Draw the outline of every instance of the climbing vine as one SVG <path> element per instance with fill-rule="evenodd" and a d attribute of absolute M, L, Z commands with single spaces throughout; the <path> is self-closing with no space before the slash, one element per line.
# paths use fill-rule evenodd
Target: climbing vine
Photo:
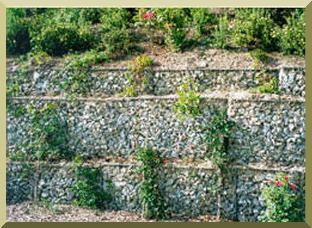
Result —
<path fill-rule="evenodd" d="M 166 217 L 165 210 L 165 204 L 159 188 L 159 182 L 158 182 L 160 167 L 163 161 L 157 152 L 153 151 L 151 147 L 147 147 L 145 148 L 140 148 L 136 155 L 136 159 L 141 162 L 140 166 L 137 170 L 138 178 L 141 178 L 141 186 L 140 197 L 142 201 L 143 210 L 142 214 L 145 219 L 163 219 Z"/>
<path fill-rule="evenodd" d="M 228 120 L 227 115 L 225 110 L 215 110 L 212 117 L 210 122 L 203 122 L 201 126 L 202 126 L 202 131 L 205 136 L 203 141 L 207 146 L 207 153 L 206 155 L 209 160 L 213 162 L 218 168 L 223 169 L 227 164 L 230 160 L 229 156 L 227 153 L 229 143 L 229 139 L 232 133 L 234 125 L 233 121 Z"/>
<path fill-rule="evenodd" d="M 53 103 L 50 102 L 45 104 L 41 109 L 36 109 L 32 106 L 28 106 L 28 110 L 30 121 L 30 126 L 28 130 L 29 134 L 22 144 L 22 148 L 24 148 L 30 157 L 30 160 L 49 160 L 68 159 L 71 155 L 71 154 L 67 147 L 68 138 L 66 122 L 61 118 L 59 108 Z"/>

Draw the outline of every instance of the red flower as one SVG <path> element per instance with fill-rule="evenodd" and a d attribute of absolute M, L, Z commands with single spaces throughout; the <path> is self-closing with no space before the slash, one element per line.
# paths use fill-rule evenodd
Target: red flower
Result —
<path fill-rule="evenodd" d="M 169 162 L 169 160 L 167 159 L 163 159 L 162 162 L 163 163 L 165 164 Z"/>
<path fill-rule="evenodd" d="M 269 182 L 271 185 L 274 184 L 273 180 L 269 180 L 271 181 Z"/>
<path fill-rule="evenodd" d="M 225 135 L 221 134 L 218 134 L 218 137 L 223 137 Z"/>
<path fill-rule="evenodd" d="M 191 144 L 190 147 L 190 149 L 195 149 L 195 145 Z"/>
<path fill-rule="evenodd" d="M 154 12 L 150 12 L 149 15 L 149 16 L 151 19 L 154 18 Z"/>
<path fill-rule="evenodd" d="M 285 181 L 288 181 L 289 178 L 286 176 L 284 178 Z"/>
<path fill-rule="evenodd" d="M 139 178 L 143 178 L 145 176 L 142 174 L 138 174 L 137 177 Z"/>
<path fill-rule="evenodd" d="M 294 191 L 296 186 L 295 185 L 295 184 L 294 185 L 292 182 L 291 187 Z"/>
<path fill-rule="evenodd" d="M 144 20 L 147 20 L 148 18 L 148 14 L 145 14 L 145 12 L 142 16 Z"/>
<path fill-rule="evenodd" d="M 282 182 L 279 180 L 277 181 L 276 182 L 276 186 L 282 186 Z"/>

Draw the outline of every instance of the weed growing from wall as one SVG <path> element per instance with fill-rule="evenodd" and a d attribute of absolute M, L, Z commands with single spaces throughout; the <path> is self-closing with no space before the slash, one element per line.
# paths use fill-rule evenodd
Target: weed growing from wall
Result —
<path fill-rule="evenodd" d="M 130 73 L 126 74 L 127 82 L 126 88 L 122 95 L 125 95 L 131 97 L 137 96 L 145 91 L 149 83 L 148 76 L 147 78 L 146 72 L 146 68 L 151 66 L 153 62 L 151 58 L 147 56 L 138 56 L 135 61 L 130 64 L 129 64 L 128 68 L 130 72 Z"/>
<path fill-rule="evenodd" d="M 263 68 L 265 63 L 267 62 L 268 58 L 267 54 L 263 50 L 258 48 L 259 49 L 253 50 L 255 51 L 250 51 L 249 54 L 253 59 L 254 60 L 254 64 L 253 65 L 255 69 Z"/>
<path fill-rule="evenodd" d="M 162 161 L 158 153 L 154 151 L 149 147 L 145 148 L 140 148 L 136 154 L 136 158 L 141 164 L 137 171 L 138 177 L 142 179 L 141 183 L 141 187 L 140 196 L 142 200 L 142 204 L 143 208 L 142 214 L 145 219 L 163 219 L 166 217 L 165 210 L 165 206 L 163 198 L 159 189 L 159 171 Z"/>
<path fill-rule="evenodd" d="M 261 71 L 256 75 L 256 79 L 257 81 L 260 85 L 256 87 L 249 90 L 250 92 L 267 93 L 274 94 L 278 94 L 282 93 L 279 90 L 278 77 L 272 75 L 265 72 L 266 71 Z"/>
<path fill-rule="evenodd" d="M 201 114 L 201 107 L 200 107 L 203 100 L 200 96 L 196 94 L 197 86 L 193 81 L 191 81 L 189 77 L 186 81 L 181 81 L 180 86 L 176 91 L 179 96 L 179 100 L 175 103 L 174 108 L 175 113 L 178 118 L 183 121 L 186 117 L 195 117 Z"/>

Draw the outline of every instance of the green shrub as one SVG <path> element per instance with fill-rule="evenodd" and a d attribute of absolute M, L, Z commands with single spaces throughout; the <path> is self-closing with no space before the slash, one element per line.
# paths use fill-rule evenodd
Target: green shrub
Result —
<path fill-rule="evenodd" d="M 68 55 L 65 59 L 66 68 L 69 69 L 74 69 L 78 70 L 80 69 L 84 69 L 96 64 L 101 63 L 106 61 L 107 59 L 105 52 L 101 51 L 97 51 L 96 49 L 90 49 L 92 50 L 79 54 L 72 54 Z"/>
<path fill-rule="evenodd" d="M 287 23 L 283 28 L 280 34 L 280 38 L 279 45 L 283 53 L 289 55 L 289 54 L 293 54 L 303 56 L 305 55 L 305 29 L 306 25 L 305 20 L 305 13 L 300 10 L 295 10 L 297 11 L 293 12 L 291 16 L 287 18 Z"/>
<path fill-rule="evenodd" d="M 262 9 L 255 9 L 257 8 L 247 9 L 243 8 L 241 9 L 237 9 L 235 13 L 235 17 L 233 27 L 231 33 L 231 37 L 235 44 L 239 46 L 252 47 L 263 48 L 261 49 L 273 51 L 277 49 L 277 40 L 278 28 L 272 19 L 271 19 L 269 11 Z"/>
<path fill-rule="evenodd" d="M 96 24 L 101 22 L 100 18 L 105 10 L 106 9 L 100 8 L 82 8 L 84 9 L 79 9 L 81 17 L 82 17 L 84 21 L 89 22 L 93 23 L 91 24 Z"/>
<path fill-rule="evenodd" d="M 163 19 L 163 26 L 162 26 L 165 32 L 165 43 L 174 51 L 183 51 L 186 47 L 188 43 L 186 39 L 186 36 L 188 32 L 188 25 L 187 27 L 188 22 L 187 9 L 183 9 L 177 8 L 170 9 L 166 8 L 168 9 L 159 9 L 155 12 L 156 14 L 160 13 L 160 14 Z"/>
<path fill-rule="evenodd" d="M 269 12 L 273 21 L 280 27 L 287 23 L 287 18 L 291 16 L 291 15 L 294 11 L 299 9 L 287 8 L 266 8 L 268 9 L 264 9 Z M 302 10 L 301 8 L 300 10 Z"/>
<path fill-rule="evenodd" d="M 140 8 L 137 13 L 133 18 L 134 22 L 134 27 L 139 27 L 144 29 L 145 30 L 148 41 L 159 45 L 163 45 L 165 37 L 164 36 L 164 29 L 163 27 L 164 21 L 160 14 L 156 14 L 153 9 L 148 10 L 144 8 Z"/>
<path fill-rule="evenodd" d="M 182 51 L 188 44 L 186 37 L 188 30 L 189 13 L 189 9 L 171 8 L 156 8 L 151 10 L 144 9 L 140 9 L 138 13 L 134 18 L 135 24 L 137 26 L 142 26 L 150 32 L 149 38 L 153 41 L 157 40 L 157 43 L 162 43 L 162 39 L 158 37 L 154 40 L 153 36 L 155 35 L 159 36 L 159 31 L 164 37 L 165 43 L 174 51 Z"/>
<path fill-rule="evenodd" d="M 215 14 L 211 13 L 211 10 L 206 8 L 191 8 L 192 25 L 196 28 L 197 33 L 196 35 L 198 36 L 211 34 L 210 29 L 212 26 L 218 22 Z"/>
<path fill-rule="evenodd" d="M 125 28 L 129 28 L 131 24 L 132 20 L 131 14 L 130 13 L 127 9 L 123 8 L 108 8 L 110 9 L 105 9 L 103 10 L 101 18 L 100 18 L 102 30 L 103 33 L 108 32 L 112 30 L 115 30 Z"/>
<path fill-rule="evenodd" d="M 108 59 L 116 59 L 120 57 L 124 56 L 130 53 L 134 48 L 134 36 L 132 32 L 130 32 L 130 27 L 132 18 L 130 12 L 126 9 L 112 8 L 114 9 L 104 9 L 101 19 L 101 31 L 102 35 L 101 42 L 97 48 L 98 51 L 103 51 Z"/>
<path fill-rule="evenodd" d="M 182 81 L 181 80 L 180 88 L 177 89 L 177 94 L 179 95 L 179 99 L 175 104 L 175 105 L 174 109 L 175 113 L 180 120 L 182 120 L 186 117 L 195 117 L 201 114 L 201 104 L 203 100 L 196 92 L 197 88 L 197 86 L 194 82 L 189 79 L 188 80 Z"/>
<path fill-rule="evenodd" d="M 158 152 L 153 151 L 151 147 L 147 147 L 145 148 L 140 148 L 136 155 L 136 159 L 141 162 L 140 166 L 137 170 L 138 177 L 142 179 L 141 185 L 140 198 L 142 199 L 143 211 L 143 217 L 147 219 L 163 219 L 166 217 L 165 210 L 165 206 L 164 201 L 159 189 L 159 169 L 163 160 L 159 156 Z"/>
<path fill-rule="evenodd" d="M 52 56 L 60 56 L 65 54 L 69 52 L 86 50 L 92 48 L 96 42 L 96 38 L 90 29 L 90 24 L 83 21 L 77 19 L 70 9 L 60 9 L 53 11 L 48 18 L 45 14 L 37 17 L 36 24 L 36 30 L 31 31 L 31 43 L 33 52 L 41 51 L 45 52 Z"/>
<path fill-rule="evenodd" d="M 103 34 L 101 44 L 102 48 L 100 49 L 105 51 L 104 52 L 108 59 L 117 59 L 117 58 L 125 56 L 130 53 L 134 49 L 133 38 L 129 31 L 124 27 L 120 28 L 117 28 Z"/>
<path fill-rule="evenodd" d="M 219 48 L 223 48 L 223 49 L 227 47 L 227 37 L 229 34 L 228 30 L 229 24 L 227 16 L 226 15 L 224 16 L 219 18 L 218 25 L 217 27 L 216 25 L 213 35 L 213 44 L 214 46 Z"/>
<path fill-rule="evenodd" d="M 7 14 L 6 18 L 7 22 L 6 39 L 7 52 L 9 55 L 18 54 L 24 54 L 31 50 L 30 42 L 29 27 L 29 23 L 30 23 L 28 18 L 26 18 L 26 13 L 25 9 L 12 8 L 8 8 L 10 9 L 7 9 Z"/>
<path fill-rule="evenodd" d="M 263 222 L 305 222 L 305 204 L 304 199 L 302 196 L 302 191 L 294 183 L 290 183 L 289 177 L 282 173 L 277 173 L 273 181 L 271 179 L 269 186 L 265 187 L 262 192 L 262 196 L 264 199 L 266 207 L 266 211 L 262 215 L 260 219 Z"/>

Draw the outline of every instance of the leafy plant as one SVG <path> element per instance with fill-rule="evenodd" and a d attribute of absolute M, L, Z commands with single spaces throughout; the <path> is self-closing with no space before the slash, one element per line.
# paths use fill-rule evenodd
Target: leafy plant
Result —
<path fill-rule="evenodd" d="M 85 166 L 79 164 L 75 166 L 77 182 L 72 185 L 72 191 L 76 194 L 76 198 L 73 203 L 78 206 L 84 206 L 89 207 L 93 209 L 101 209 L 105 208 L 108 201 L 111 200 L 111 195 L 108 193 L 103 191 L 99 185 L 101 176 L 101 170 L 98 168 L 93 168 Z"/>
<path fill-rule="evenodd" d="M 305 212 L 304 198 L 300 195 L 302 195 L 302 190 L 298 188 L 295 184 L 290 182 L 290 178 L 283 173 L 277 173 L 274 179 L 275 180 L 271 180 L 269 185 L 262 190 L 262 196 L 265 202 L 266 208 L 265 212 L 263 212 L 260 219 L 264 222 L 301 222 L 305 221 Z"/>
<path fill-rule="evenodd" d="M 218 23 L 216 15 L 212 13 L 210 9 L 204 8 L 191 8 L 192 25 L 195 26 L 197 33 L 196 35 L 199 37 L 203 35 L 207 35 L 211 34 L 210 30 L 214 24 Z"/>
<path fill-rule="evenodd" d="M 159 189 L 159 184 L 158 179 L 159 169 L 163 160 L 162 160 L 157 152 L 153 151 L 151 147 L 145 148 L 139 148 L 139 149 L 136 155 L 136 159 L 141 162 L 140 166 L 137 170 L 138 178 L 142 179 L 141 183 L 141 187 L 140 196 L 142 200 L 143 210 L 143 217 L 147 219 L 153 219 L 151 218 L 160 219 L 164 219 L 166 216 L 165 211 L 165 207 L 164 203 L 163 198 Z"/>
<path fill-rule="evenodd" d="M 239 46 L 243 46 L 251 48 L 256 47 L 266 50 L 274 51 L 277 47 L 278 36 L 278 28 L 274 22 L 271 18 L 270 12 L 264 9 L 259 8 L 253 8 L 249 9 L 243 8 L 235 10 L 235 18 L 233 22 L 233 27 L 231 33 L 231 37 L 235 44 Z"/>
<path fill-rule="evenodd" d="M 201 111 L 200 106 L 203 100 L 200 97 L 195 91 L 197 90 L 197 85 L 192 81 L 191 81 L 189 77 L 186 81 L 181 81 L 180 86 L 181 87 L 177 89 L 177 94 L 179 95 L 179 99 L 175 104 L 175 105 L 174 109 L 175 113 L 180 120 L 182 120 L 186 117 L 195 117 L 201 114 Z"/>
<path fill-rule="evenodd" d="M 305 12 L 301 12 L 299 9 L 294 12 L 293 12 L 291 16 L 286 19 L 287 23 L 283 28 L 280 34 L 280 38 L 279 45 L 283 53 L 288 55 L 293 54 L 303 56 L 305 55 L 305 29 L 306 25 L 305 20 Z"/>
<path fill-rule="evenodd" d="M 278 78 L 266 73 L 265 71 L 262 71 L 256 75 L 256 79 L 257 81 L 260 85 L 255 88 L 250 89 L 250 92 L 266 93 L 275 94 L 280 94 L 278 83 Z"/>
<path fill-rule="evenodd" d="M 268 57 L 265 52 L 261 49 L 256 49 L 256 50 L 249 52 L 249 55 L 253 58 L 254 62 L 254 68 L 260 68 L 264 66 L 264 64 L 268 59 Z"/>
<path fill-rule="evenodd" d="M 29 178 L 33 177 L 33 173 L 35 172 L 35 166 L 32 164 L 25 161 L 23 161 L 20 163 L 22 167 L 22 172 L 20 174 L 20 178 L 26 180 L 31 179 Z"/>
<path fill-rule="evenodd" d="M 50 55 L 55 56 L 61 56 L 69 52 L 86 50 L 92 48 L 97 41 L 95 36 L 92 32 L 89 27 L 90 23 L 77 19 L 75 13 L 68 9 L 57 9 L 59 10 L 52 11 L 48 18 L 45 14 L 37 17 L 36 19 L 37 27 L 31 31 L 30 30 L 32 50 L 34 52 L 43 51 Z"/>
<path fill-rule="evenodd" d="M 59 207 L 58 209 L 57 205 L 55 205 L 49 200 L 45 198 L 43 198 L 39 200 L 41 201 L 39 205 L 53 212 L 54 213 L 58 213 L 59 211 Z"/>
<path fill-rule="evenodd" d="M 18 161 L 22 168 L 20 169 L 22 170 L 19 176 L 20 178 L 24 180 L 29 180 L 32 176 L 33 178 L 33 174 L 35 171 L 35 166 L 27 161 L 29 160 L 29 159 L 27 155 L 21 151 L 19 151 L 15 153 L 10 153 L 8 154 L 8 158 L 12 161 Z"/>
<path fill-rule="evenodd" d="M 102 36 L 101 41 L 97 50 L 103 51 L 108 59 L 116 59 L 123 56 L 129 54 L 134 47 L 133 39 L 134 37 L 130 30 L 129 31 L 132 18 L 130 13 L 127 9 L 113 8 L 111 9 L 105 9 L 102 15 L 101 20 L 101 30 Z"/>
<path fill-rule="evenodd" d="M 174 51 L 181 51 L 185 48 L 188 43 L 186 37 L 188 30 L 186 25 L 188 21 L 188 9 L 172 8 L 173 9 L 165 8 L 157 8 L 148 10 L 144 9 L 140 9 L 137 16 L 134 17 L 136 27 L 137 26 L 142 26 L 147 30 L 149 35 L 149 39 L 154 42 L 161 44 L 163 41 L 159 35 L 164 36 L 164 40 L 167 45 Z M 156 34 L 156 39 L 154 38 Z"/>
<path fill-rule="evenodd" d="M 26 13 L 25 9 L 19 8 L 8 8 L 6 18 L 7 22 L 6 37 L 6 42 L 7 50 L 8 54 L 24 54 L 28 52 L 31 48 L 30 44 L 29 25 L 29 19 L 26 18 Z"/>
<path fill-rule="evenodd" d="M 6 90 L 6 97 L 8 98 L 12 97 L 17 96 L 17 95 L 20 90 L 20 83 L 18 78 L 13 79 L 10 83 L 8 83 Z"/>
<path fill-rule="evenodd" d="M 147 67 L 152 66 L 153 62 L 151 58 L 147 56 L 143 55 L 144 56 L 138 56 L 135 60 L 135 61 L 129 64 L 128 68 L 130 72 L 130 73 L 126 74 L 127 79 L 128 79 L 127 83 L 126 88 L 123 94 L 131 97 L 136 96 L 140 93 L 144 92 L 146 89 L 147 84 L 148 86 L 148 77 L 146 76 L 146 72 L 145 72 Z"/>
<path fill-rule="evenodd" d="M 148 40 L 152 42 L 153 43 L 161 45 L 164 44 L 164 38 L 163 19 L 159 13 L 152 9 L 148 10 L 144 8 L 140 8 L 137 13 L 133 18 L 135 27 L 140 27 L 144 29 L 145 29 Z"/>

